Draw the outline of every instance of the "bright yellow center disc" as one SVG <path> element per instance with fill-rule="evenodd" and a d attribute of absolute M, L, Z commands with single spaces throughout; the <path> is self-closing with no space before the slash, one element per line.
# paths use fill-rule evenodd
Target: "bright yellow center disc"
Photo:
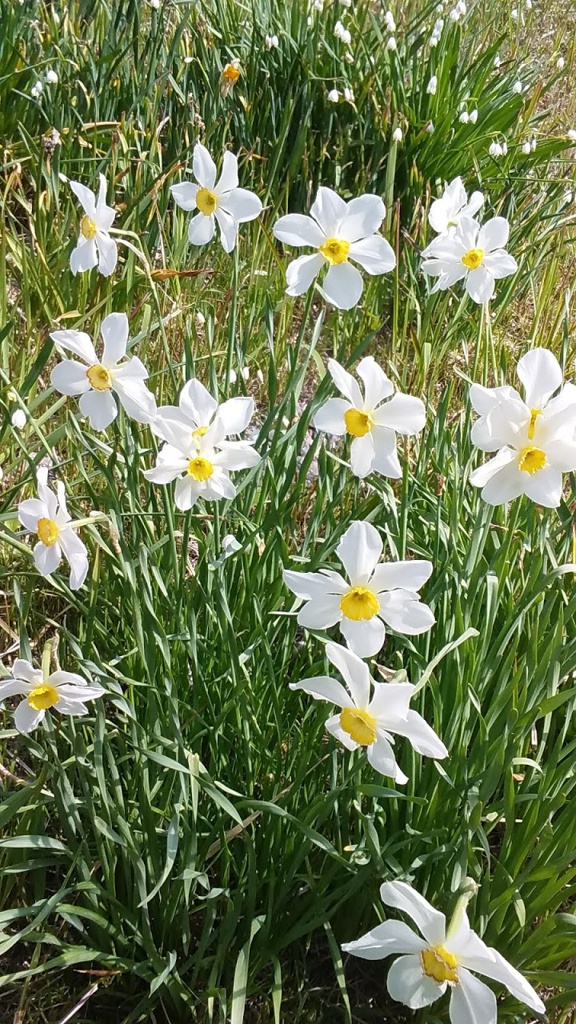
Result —
<path fill-rule="evenodd" d="M 200 188 L 196 195 L 196 203 L 198 208 L 203 215 L 208 216 L 213 214 L 217 206 L 217 198 L 215 193 L 205 188 Z"/>
<path fill-rule="evenodd" d="M 518 460 L 518 464 L 521 471 L 525 472 L 532 475 L 545 467 L 547 463 L 546 455 L 544 451 L 536 447 L 528 446 L 521 450 Z"/>
<path fill-rule="evenodd" d="M 439 983 L 450 982 L 454 984 L 458 984 L 458 975 L 457 970 L 458 962 L 455 956 L 449 952 L 442 946 L 435 946 L 420 952 L 421 960 L 424 973 Z"/>
<path fill-rule="evenodd" d="M 111 379 L 109 371 L 100 364 L 94 364 L 86 370 L 86 375 L 91 385 L 95 390 L 102 391 L 110 389 L 111 385 Z"/>
<path fill-rule="evenodd" d="M 197 456 L 189 461 L 187 472 L 197 482 L 205 481 L 213 474 L 214 470 L 213 464 L 207 459 L 201 456 Z"/>
<path fill-rule="evenodd" d="M 377 727 L 376 719 L 368 711 L 351 707 L 347 707 L 342 710 L 340 717 L 340 724 L 342 729 L 357 743 L 364 746 L 370 745 L 376 740 L 377 732 Z"/>
<path fill-rule="evenodd" d="M 81 234 L 87 239 L 91 239 L 97 234 L 97 227 L 93 219 L 86 215 L 82 219 L 80 225 Z"/>
<path fill-rule="evenodd" d="M 42 543 L 48 547 L 52 546 L 58 539 L 60 531 L 56 522 L 47 518 L 39 518 L 37 525 L 37 533 Z"/>
<path fill-rule="evenodd" d="M 319 251 L 331 265 L 341 264 L 347 260 L 348 254 L 351 244 L 347 241 L 334 238 L 330 238 L 319 247 Z"/>
<path fill-rule="evenodd" d="M 342 598 L 340 604 L 340 608 L 344 616 L 355 621 L 366 620 L 373 618 L 377 613 L 379 609 L 379 603 L 375 594 L 367 588 L 361 587 L 356 587 L 348 591 Z"/>
<path fill-rule="evenodd" d="M 477 270 L 481 265 L 485 254 L 483 249 L 476 248 L 470 250 L 462 256 L 462 262 L 469 270 Z"/>
<path fill-rule="evenodd" d="M 353 409 L 348 409 L 344 416 L 347 432 L 355 437 L 361 437 L 367 434 L 372 429 L 373 423 L 372 417 L 368 413 Z"/>
<path fill-rule="evenodd" d="M 28 696 L 27 700 L 30 706 L 36 711 L 45 710 L 57 704 L 60 699 L 58 692 L 54 687 L 47 683 L 45 683 L 33 689 Z"/>

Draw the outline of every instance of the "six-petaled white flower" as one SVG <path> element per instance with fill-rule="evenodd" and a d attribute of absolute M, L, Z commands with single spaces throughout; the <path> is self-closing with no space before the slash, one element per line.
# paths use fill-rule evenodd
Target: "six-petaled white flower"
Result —
<path fill-rule="evenodd" d="M 230 477 L 230 472 L 253 467 L 260 461 L 260 457 L 254 448 L 244 441 L 230 441 L 226 439 L 227 428 L 217 415 L 206 431 L 191 431 L 188 424 L 166 419 L 163 422 L 163 435 L 169 441 L 160 450 L 155 467 L 143 473 L 146 478 L 155 483 L 164 485 L 176 480 L 175 497 L 176 507 L 182 511 L 190 510 L 200 498 L 209 501 L 235 498 L 236 488 Z"/>
<path fill-rule="evenodd" d="M 288 214 L 275 223 L 272 233 L 284 244 L 298 247 L 305 246 L 312 247 L 317 251 L 312 255 L 304 255 L 291 262 L 287 269 L 287 294 L 296 296 L 304 293 L 311 285 L 324 266 L 329 268 L 322 284 L 323 292 L 330 303 L 341 309 L 349 309 L 356 305 L 363 291 L 362 275 L 349 260 L 357 262 L 370 275 L 379 275 L 391 271 L 397 263 L 391 245 L 377 232 L 385 216 L 385 205 L 377 195 L 364 195 L 346 202 L 328 187 L 320 187 L 309 215 Z"/>
<path fill-rule="evenodd" d="M 236 244 L 239 224 L 251 221 L 258 217 L 262 210 L 262 203 L 255 194 L 239 186 L 237 157 L 228 150 L 224 153 L 220 178 L 216 181 L 217 170 L 211 155 L 201 143 L 196 143 L 193 153 L 193 172 L 198 184 L 187 182 L 171 186 L 171 192 L 177 205 L 188 212 L 198 210 L 197 214 L 190 220 L 188 231 L 189 242 L 194 245 L 203 245 L 211 241 L 215 232 L 215 222 L 219 226 L 222 245 L 227 254 L 232 252 Z"/>
<path fill-rule="evenodd" d="M 81 204 L 84 214 L 80 223 L 80 234 L 78 242 L 70 257 L 70 268 L 73 274 L 89 270 L 97 266 L 102 276 L 110 276 L 116 268 L 118 252 L 115 240 L 111 238 L 109 232 L 116 215 L 115 210 L 106 204 L 106 178 L 101 173 L 98 199 L 92 190 L 77 181 L 69 181 L 70 187 Z"/>
<path fill-rule="evenodd" d="M 350 649 L 361 657 L 371 657 L 379 652 L 385 640 L 385 623 L 399 634 L 417 635 L 428 631 L 436 621 L 431 609 L 420 600 L 417 592 L 429 578 L 433 567 L 428 560 L 417 560 L 379 563 L 383 547 L 381 536 L 372 524 L 361 520 L 352 523 L 341 539 L 336 551 L 349 579 L 332 570 L 325 569 L 315 572 L 284 571 L 284 582 L 296 596 L 306 601 L 298 614 L 298 623 L 308 629 L 325 630 L 337 624 Z"/>
<path fill-rule="evenodd" d="M 114 394 L 118 398 L 126 413 L 137 422 L 150 423 L 156 415 L 156 400 L 144 383 L 149 374 L 139 357 L 125 358 L 129 331 L 128 317 L 123 313 L 111 313 L 102 321 L 101 332 L 104 344 L 101 359 L 97 356 L 95 348 L 88 334 L 75 330 L 53 331 L 50 336 L 58 346 L 77 355 L 81 361 L 66 359 L 60 362 L 51 372 L 51 383 L 58 392 L 72 396 L 80 395 L 79 408 L 82 415 L 87 417 L 93 430 L 105 430 L 117 416 L 118 409 Z"/>
<path fill-rule="evenodd" d="M 345 680 L 346 687 L 329 676 L 321 676 L 290 684 L 291 689 L 304 691 L 316 699 L 325 700 L 338 706 L 342 711 L 326 720 L 326 729 L 349 750 L 365 748 L 368 761 L 375 770 L 401 784 L 408 780 L 396 761 L 393 748 L 394 735 L 404 736 L 418 753 L 440 759 L 448 757 L 448 751 L 434 731 L 419 713 L 410 709 L 410 701 L 416 688 L 408 682 L 379 682 L 371 678 L 367 664 L 349 649 L 331 642 L 326 645 L 326 655 Z"/>
<path fill-rule="evenodd" d="M 421 935 L 402 922 L 390 920 L 378 925 L 359 939 L 342 945 L 343 950 L 366 960 L 378 960 L 400 953 L 388 972 L 387 985 L 391 998 L 415 1010 L 430 1005 L 450 989 L 450 1021 L 454 1024 L 497 1024 L 497 1000 L 491 989 L 475 977 L 476 973 L 502 984 L 517 999 L 523 1002 L 539 1015 L 545 1013 L 545 1005 L 527 980 L 493 948 L 486 945 L 470 927 L 465 907 L 467 896 L 459 901 L 453 919 L 447 929 L 445 914 L 438 911 L 414 889 L 405 882 L 386 882 L 381 886 L 380 895 L 385 904 L 403 912 L 414 921 Z"/>
<path fill-rule="evenodd" d="M 432 228 L 439 234 L 453 233 L 458 226 L 462 217 L 473 218 L 483 205 L 484 199 L 483 193 L 476 191 L 468 198 L 461 177 L 457 177 L 445 186 L 443 195 L 432 202 L 428 216 L 428 221 Z M 467 121 L 470 115 L 466 114 Z"/>
<path fill-rule="evenodd" d="M 193 378 L 184 385 L 180 394 L 178 406 L 163 406 L 158 408 L 156 418 L 151 424 L 152 431 L 164 440 L 170 442 L 174 436 L 169 424 L 174 423 L 188 430 L 191 438 L 199 438 L 206 434 L 213 421 L 218 417 L 224 432 L 224 436 L 239 435 L 247 428 L 254 411 L 254 400 L 249 397 L 236 397 L 229 399 L 221 404 L 217 402 L 198 379 Z"/>
<path fill-rule="evenodd" d="M 481 227 L 475 219 L 462 215 L 454 233 L 439 235 L 423 252 L 422 272 L 438 279 L 431 291 L 445 290 L 464 278 L 466 291 L 475 302 L 482 304 L 488 302 L 494 294 L 496 280 L 509 276 L 517 270 L 517 262 L 505 249 L 509 234 L 509 224 L 505 218 L 496 217 L 488 221 Z"/>
<path fill-rule="evenodd" d="M 517 374 L 525 389 L 524 399 L 511 387 L 486 388 L 474 383 L 470 390 L 471 403 L 481 418 L 474 424 L 471 437 L 474 444 L 483 451 L 497 453 L 494 457 L 471 474 L 471 483 L 482 488 L 482 499 L 493 505 L 504 503 L 524 494 L 539 504 L 549 507 L 558 507 L 562 496 L 562 473 L 576 470 L 576 386 L 570 383 L 562 384 L 562 369 L 551 351 L 535 347 L 518 361 Z"/>
<path fill-rule="evenodd" d="M 329 399 L 314 416 L 313 423 L 316 428 L 337 436 L 348 434 L 353 438 L 350 453 L 352 472 L 361 479 L 373 471 L 392 478 L 399 478 L 402 474 L 396 448 L 396 432 L 409 435 L 417 433 L 423 429 L 426 417 L 424 404 L 419 398 L 395 392 L 393 384 L 372 356 L 367 356 L 358 364 L 357 372 L 364 385 L 364 396 L 353 376 L 349 373 L 334 359 L 329 360 L 328 369 L 335 384 L 344 397 Z"/>
<path fill-rule="evenodd" d="M 45 676 L 43 669 L 37 669 L 27 660 L 17 659 L 14 664 L 11 678 L 0 681 L 0 701 L 16 696 L 22 696 L 26 698 L 18 704 L 14 714 L 14 724 L 21 733 L 29 733 L 40 725 L 48 710 L 55 710 L 62 714 L 72 716 L 83 716 L 89 714 L 86 703 L 102 696 L 106 691 L 99 685 L 89 685 L 83 677 L 75 673 L 59 670 Z"/>
<path fill-rule="evenodd" d="M 38 497 L 25 500 L 18 505 L 18 519 L 26 530 L 37 535 L 39 539 L 33 550 L 35 564 L 42 575 L 48 576 L 56 570 L 64 555 L 70 566 L 70 586 L 73 591 L 79 589 L 84 582 L 88 569 L 87 549 L 71 525 L 72 519 L 67 510 L 64 484 L 58 480 L 55 494 L 47 484 L 48 470 L 44 467 L 39 467 L 37 474 L 37 487 Z"/>

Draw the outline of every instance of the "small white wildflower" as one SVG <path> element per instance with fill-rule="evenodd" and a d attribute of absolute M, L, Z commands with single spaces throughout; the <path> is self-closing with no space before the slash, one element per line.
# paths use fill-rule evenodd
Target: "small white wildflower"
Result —
<path fill-rule="evenodd" d="M 518 10 L 517 8 L 513 8 L 510 13 L 511 19 L 514 20 L 518 20 Z"/>
<path fill-rule="evenodd" d="M 565 66 L 565 60 L 562 56 L 560 57 L 559 57 L 556 63 L 556 68 L 559 70 L 563 70 Z"/>
<path fill-rule="evenodd" d="M 313 6 L 315 10 L 322 11 L 323 9 L 323 0 L 314 0 L 314 2 Z"/>
<path fill-rule="evenodd" d="M 493 157 L 497 157 L 502 156 L 503 152 L 502 147 L 498 142 L 492 142 L 489 148 L 489 155 Z"/>
<path fill-rule="evenodd" d="M 523 90 L 523 86 L 521 81 L 517 80 L 514 84 L 512 92 L 516 94 L 521 94 Z"/>
<path fill-rule="evenodd" d="M 17 429 L 21 429 L 25 426 L 26 422 L 26 415 L 25 411 L 21 409 L 17 409 L 13 414 L 11 418 L 11 422 L 13 427 Z"/>
<path fill-rule="evenodd" d="M 389 31 L 393 33 L 396 31 L 396 25 L 394 17 L 391 11 L 389 9 L 385 15 L 384 21 Z"/>
<path fill-rule="evenodd" d="M 401 129 L 398 127 L 393 130 L 392 136 L 392 140 L 397 143 L 401 142 L 403 138 L 403 134 Z"/>
<path fill-rule="evenodd" d="M 469 114 L 469 122 L 475 125 L 478 119 L 478 111 L 479 110 L 475 109 Z"/>
<path fill-rule="evenodd" d="M 204 314 L 200 311 L 199 310 L 196 314 L 195 318 L 196 322 L 196 325 L 200 327 L 204 325 L 205 323 L 205 318 Z"/>
<path fill-rule="evenodd" d="M 531 144 L 528 140 L 522 145 L 521 149 L 523 154 L 526 155 L 530 155 L 531 151 Z"/>
<path fill-rule="evenodd" d="M 497 53 L 494 58 L 494 62 L 493 63 L 495 68 L 499 68 L 501 64 L 501 59 L 500 57 Z"/>
<path fill-rule="evenodd" d="M 160 0 L 149 0 L 149 4 L 153 9 L 158 10 L 160 7 Z"/>
<path fill-rule="evenodd" d="M 437 91 L 438 81 L 437 76 L 433 75 L 430 79 L 427 86 L 427 93 L 431 95 L 435 95 Z"/>
<path fill-rule="evenodd" d="M 570 141 L 576 142 L 576 129 L 569 129 L 567 132 L 567 136 Z"/>
<path fill-rule="evenodd" d="M 502 155 L 506 155 L 508 152 L 508 147 L 506 141 L 505 141 L 501 144 L 502 154 Z"/>
<path fill-rule="evenodd" d="M 340 0 L 340 2 L 344 7 L 349 8 L 352 6 L 352 0 Z"/>
<path fill-rule="evenodd" d="M 459 116 L 459 121 L 464 124 L 468 123 L 470 119 L 469 115 L 467 111 L 462 111 L 462 112 Z"/>
<path fill-rule="evenodd" d="M 327 96 L 327 100 L 331 103 L 338 103 L 340 97 L 340 93 L 335 89 L 333 89 L 328 92 Z"/>
<path fill-rule="evenodd" d="M 50 69 L 46 73 L 45 78 L 47 83 L 52 84 L 56 84 L 58 81 L 58 75 L 54 70 Z"/>
<path fill-rule="evenodd" d="M 434 123 L 430 120 L 427 124 L 425 129 L 427 133 L 431 134 L 434 133 L 435 129 Z"/>
<path fill-rule="evenodd" d="M 279 46 L 279 41 L 276 35 L 271 36 L 266 34 L 265 39 L 265 44 L 266 48 L 270 50 Z"/>
<path fill-rule="evenodd" d="M 43 88 L 43 83 L 39 80 L 37 80 L 31 89 L 31 94 L 34 98 L 38 96 L 42 93 L 44 86 Z"/>
<path fill-rule="evenodd" d="M 185 64 L 189 64 L 193 62 L 194 58 L 191 56 L 185 56 L 183 61 Z"/>
<path fill-rule="evenodd" d="M 232 369 L 228 372 L 227 378 L 227 382 L 230 384 L 234 384 L 237 380 L 237 376 L 236 372 Z"/>
<path fill-rule="evenodd" d="M 350 88 L 344 88 L 343 92 L 344 100 L 350 103 L 354 103 L 354 91 Z"/>
<path fill-rule="evenodd" d="M 525 9 L 528 11 L 532 10 L 533 6 L 532 0 L 525 0 Z"/>
<path fill-rule="evenodd" d="M 344 54 L 344 59 L 347 63 L 351 64 L 354 63 L 354 58 L 353 54 L 349 51 Z"/>
<path fill-rule="evenodd" d="M 390 51 L 396 51 L 397 49 L 397 45 L 396 40 L 394 36 L 390 36 L 388 40 L 386 46 L 387 50 Z"/>

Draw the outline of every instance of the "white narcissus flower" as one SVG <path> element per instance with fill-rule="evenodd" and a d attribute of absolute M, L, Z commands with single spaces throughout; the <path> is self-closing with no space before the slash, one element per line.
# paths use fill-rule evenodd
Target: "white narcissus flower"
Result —
<path fill-rule="evenodd" d="M 411 886 L 403 882 L 387 882 L 381 885 L 380 894 L 384 903 L 401 911 L 413 920 L 421 934 L 415 932 L 403 922 L 388 920 L 378 925 L 359 939 L 342 945 L 343 950 L 366 960 L 378 960 L 400 953 L 388 972 L 387 987 L 391 998 L 415 1010 L 432 1004 L 450 988 L 450 1024 L 497 1024 L 497 1000 L 491 989 L 473 975 L 479 974 L 504 985 L 512 995 L 538 1014 L 545 1014 L 545 1007 L 532 985 L 493 948 L 487 946 L 471 928 L 465 908 L 470 896 L 464 896 L 458 902 L 452 921 L 447 929 L 445 915 L 434 908 Z"/>
<path fill-rule="evenodd" d="M 138 357 L 125 359 L 129 330 L 128 317 L 123 313 L 111 313 L 102 321 L 101 332 L 104 344 L 101 359 L 97 356 L 95 348 L 88 334 L 74 330 L 54 331 L 49 335 L 58 346 L 77 355 L 81 361 L 65 359 L 52 370 L 51 382 L 56 391 L 69 396 L 80 395 L 79 408 L 83 416 L 87 417 L 93 430 L 105 430 L 117 416 L 118 409 L 114 396 L 116 394 L 127 415 L 141 423 L 150 423 L 156 415 L 156 400 L 144 383 L 148 376 L 146 368 Z"/>
<path fill-rule="evenodd" d="M 247 442 L 226 440 L 226 427 L 217 415 L 206 431 L 191 433 L 188 425 L 166 419 L 163 424 L 163 435 L 169 440 L 159 452 L 155 468 L 144 471 L 144 476 L 154 483 L 165 485 L 176 480 L 175 497 L 176 507 L 182 511 L 190 510 L 200 498 L 209 501 L 235 498 L 236 488 L 230 477 L 230 472 L 255 466 L 260 460 L 258 453 Z"/>
<path fill-rule="evenodd" d="M 439 234 L 453 233 L 458 226 L 463 216 L 472 218 L 482 207 L 484 200 L 483 193 L 474 190 L 469 200 L 461 178 L 457 177 L 446 185 L 442 196 L 432 202 L 428 216 L 428 221 L 432 228 Z"/>
<path fill-rule="evenodd" d="M 163 406 L 158 408 L 156 418 L 151 424 L 152 431 L 164 440 L 170 442 L 173 438 L 173 432 L 169 425 L 175 423 L 188 431 L 191 438 L 198 438 L 206 434 L 213 421 L 218 417 L 226 437 L 240 434 L 247 428 L 254 411 L 254 400 L 249 397 L 238 397 L 232 398 L 219 405 L 199 380 L 193 378 L 185 384 L 180 394 L 178 406 Z"/>
<path fill-rule="evenodd" d="M 314 427 L 336 436 L 349 435 L 353 438 L 351 448 L 351 464 L 353 473 L 361 479 L 373 471 L 392 478 L 399 478 L 402 474 L 396 448 L 396 432 L 409 435 L 420 432 L 425 424 L 426 414 L 423 402 L 415 397 L 396 392 L 392 383 L 371 355 L 361 360 L 356 370 L 364 385 L 364 396 L 353 376 L 334 359 L 328 361 L 328 370 L 336 386 L 344 397 L 330 399 L 318 410 L 313 419 Z"/>
<path fill-rule="evenodd" d="M 385 623 L 399 634 L 417 635 L 428 631 L 436 621 L 431 609 L 421 602 L 417 592 L 429 578 L 433 567 L 430 561 L 418 560 L 379 563 L 383 545 L 379 532 L 369 522 L 357 521 L 352 523 L 340 540 L 336 552 L 347 574 L 348 580 L 336 571 L 326 569 L 315 572 L 298 572 L 285 570 L 283 576 L 286 586 L 298 597 L 308 602 L 298 612 L 298 623 L 308 629 L 325 630 L 338 623 L 342 634 L 351 650 L 361 657 L 370 657 L 381 651 L 385 638 Z"/>
<path fill-rule="evenodd" d="M 350 261 L 356 262 L 370 275 L 379 275 L 391 271 L 397 263 L 391 245 L 377 232 L 385 216 L 385 205 L 379 196 L 367 194 L 346 202 L 330 188 L 320 187 L 310 212 L 311 216 L 291 213 L 279 219 L 273 227 L 274 236 L 285 244 L 298 247 L 307 246 L 316 249 L 315 254 L 302 256 L 291 262 L 287 269 L 287 295 L 302 295 L 312 284 L 324 266 L 329 268 L 322 284 L 323 292 L 330 303 L 341 309 L 350 309 L 358 303 L 363 291 L 362 275 Z"/>
<path fill-rule="evenodd" d="M 459 223 L 453 234 L 439 235 L 423 252 L 422 272 L 438 278 L 431 292 L 445 290 L 464 278 L 466 291 L 474 301 L 480 304 L 488 302 L 494 295 L 495 281 L 513 274 L 517 269 L 517 262 L 505 249 L 509 235 L 509 224 L 505 218 L 496 217 L 488 221 L 481 227 L 477 221 L 467 216 L 461 216 Z"/>
<path fill-rule="evenodd" d="M 0 682 L 0 701 L 16 696 L 21 696 L 25 698 L 17 707 L 14 714 L 14 724 L 21 733 L 30 733 L 40 725 L 47 711 L 53 709 L 64 715 L 83 716 L 88 714 L 87 702 L 103 696 L 106 691 L 100 685 L 89 685 L 83 677 L 77 674 L 59 670 L 45 676 L 43 669 L 37 669 L 27 660 L 17 659 L 13 665 L 11 677 Z"/>
<path fill-rule="evenodd" d="M 39 539 L 33 550 L 34 561 L 41 575 L 48 576 L 57 569 L 64 555 L 71 568 L 69 582 L 72 590 L 78 590 L 84 582 L 88 569 L 87 549 L 70 524 L 72 519 L 67 510 L 64 484 L 60 481 L 56 484 L 56 495 L 48 486 L 48 470 L 44 467 L 39 467 L 37 474 L 37 485 L 38 497 L 25 500 L 18 505 L 18 519 L 26 530 L 37 535 Z"/>
<path fill-rule="evenodd" d="M 371 678 L 367 664 L 345 647 L 329 642 L 326 646 L 326 656 L 344 678 L 347 688 L 329 676 L 321 676 L 290 684 L 291 689 L 304 691 L 319 700 L 325 700 L 337 705 L 342 711 L 326 720 L 326 729 L 349 750 L 365 747 L 368 761 L 375 770 L 401 784 L 409 781 L 398 765 L 393 751 L 394 735 L 405 736 L 417 753 L 440 759 L 448 757 L 448 751 L 434 731 L 419 713 L 410 709 L 409 704 L 416 688 L 410 683 L 378 682 Z"/>
<path fill-rule="evenodd" d="M 562 387 L 562 369 L 551 351 L 541 348 L 536 348 L 526 353 L 518 362 L 517 373 L 525 389 L 524 399 L 511 387 L 486 388 L 476 384 L 469 389 L 473 408 L 481 416 L 473 426 L 471 440 L 482 451 L 498 453 L 493 458 L 471 474 L 470 483 L 482 488 L 482 498 L 491 505 L 502 504 L 524 494 L 539 504 L 549 507 L 558 507 L 562 497 L 562 473 L 576 470 L 576 386 L 568 382 Z"/>
<path fill-rule="evenodd" d="M 215 232 L 215 222 L 219 226 L 222 245 L 227 254 L 232 252 L 236 244 L 239 224 L 256 219 L 262 211 L 262 203 L 255 194 L 239 186 L 237 157 L 229 151 L 224 152 L 220 177 L 216 182 L 216 167 L 208 150 L 199 141 L 193 149 L 193 172 L 198 184 L 187 182 L 171 186 L 170 190 L 177 205 L 188 212 L 198 210 L 197 214 L 190 220 L 188 231 L 189 242 L 194 245 L 204 245 L 211 241 Z"/>
<path fill-rule="evenodd" d="M 70 257 L 70 268 L 73 274 L 89 270 L 97 266 L 102 276 L 110 276 L 116 268 L 118 252 L 116 241 L 108 235 L 116 215 L 115 210 L 106 204 L 106 178 L 100 173 L 100 186 L 97 200 L 93 191 L 79 182 L 70 180 L 69 185 L 82 206 L 84 213 L 80 223 L 80 234 L 78 242 Z"/>

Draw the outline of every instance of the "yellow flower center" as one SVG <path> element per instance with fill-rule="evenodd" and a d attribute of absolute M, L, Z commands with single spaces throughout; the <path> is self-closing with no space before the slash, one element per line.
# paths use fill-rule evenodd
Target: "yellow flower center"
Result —
<path fill-rule="evenodd" d="M 455 956 L 449 952 L 442 946 L 435 946 L 420 952 L 421 960 L 424 973 L 440 984 L 447 982 L 454 984 L 458 984 L 458 975 L 457 970 L 458 962 Z"/>
<path fill-rule="evenodd" d="M 319 251 L 331 265 L 341 264 L 347 260 L 350 244 L 348 241 L 342 240 L 335 238 L 330 238 L 319 247 Z"/>
<path fill-rule="evenodd" d="M 86 215 L 81 219 L 80 228 L 81 234 L 87 239 L 91 239 L 97 234 L 97 226 L 93 219 Z"/>
<path fill-rule="evenodd" d="M 100 391 L 111 389 L 111 377 L 109 372 L 105 367 L 100 364 L 94 364 L 86 370 L 86 375 L 93 389 Z"/>
<path fill-rule="evenodd" d="M 475 248 L 470 250 L 462 256 L 462 263 L 470 270 L 475 270 L 481 266 L 485 253 L 483 249 Z"/>
<path fill-rule="evenodd" d="M 201 456 L 197 456 L 189 461 L 187 472 L 194 480 L 198 482 L 207 480 L 214 472 L 213 464 L 207 459 Z"/>
<path fill-rule="evenodd" d="M 34 688 L 29 694 L 27 699 L 30 706 L 36 711 L 45 710 L 55 705 L 59 702 L 60 698 L 56 689 L 48 683 L 44 683 Z"/>
<path fill-rule="evenodd" d="M 355 621 L 366 620 L 370 619 L 376 615 L 379 609 L 379 603 L 375 594 L 369 589 L 362 587 L 355 587 L 348 591 L 342 598 L 340 604 L 340 608 L 344 616 Z"/>
<path fill-rule="evenodd" d="M 200 438 L 204 436 L 207 432 L 209 428 L 206 426 L 200 426 L 192 432 L 192 438 Z"/>
<path fill-rule="evenodd" d="M 347 432 L 355 437 L 362 437 L 371 431 L 374 422 L 370 414 L 354 409 L 348 409 L 344 416 Z"/>
<path fill-rule="evenodd" d="M 528 429 L 528 439 L 532 440 L 534 436 L 537 417 L 542 414 L 542 410 L 533 408 L 531 410 L 531 416 Z"/>
<path fill-rule="evenodd" d="M 238 80 L 240 76 L 240 70 L 232 64 L 228 63 L 224 68 L 222 72 L 222 79 L 231 84 L 235 84 Z"/>
<path fill-rule="evenodd" d="M 539 471 L 546 466 L 547 460 L 545 452 L 538 448 L 530 446 L 527 446 L 520 451 L 518 459 L 518 463 L 520 470 L 531 475 Z"/>
<path fill-rule="evenodd" d="M 206 188 L 200 188 L 196 195 L 196 203 L 198 208 L 203 215 L 208 216 L 213 214 L 217 206 L 217 198 L 214 192 Z"/>
<path fill-rule="evenodd" d="M 42 543 L 48 547 L 52 546 L 58 539 L 60 532 L 59 528 L 56 522 L 44 517 L 38 520 L 37 527 L 37 533 Z"/>
<path fill-rule="evenodd" d="M 340 717 L 340 724 L 342 729 L 351 736 L 354 741 L 359 744 L 365 746 L 372 744 L 376 739 L 377 734 L 376 719 L 368 711 L 351 707 L 347 707 L 342 710 Z"/>

